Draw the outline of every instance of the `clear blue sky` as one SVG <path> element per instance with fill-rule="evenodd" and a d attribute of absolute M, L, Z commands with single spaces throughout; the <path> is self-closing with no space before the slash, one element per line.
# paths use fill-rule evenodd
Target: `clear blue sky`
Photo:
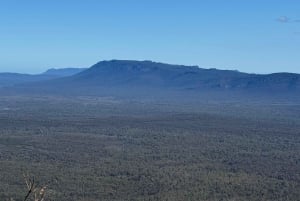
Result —
<path fill-rule="evenodd" d="M 101 60 L 120 59 L 152 60 L 177 64 L 196 65 L 207 68 L 236 69 L 240 71 L 262 73 L 289 71 L 300 73 L 300 1 L 296 0 L 172 0 L 0 0 L 0 71 L 38 73 L 48 68 L 75 67 L 87 67 Z"/>

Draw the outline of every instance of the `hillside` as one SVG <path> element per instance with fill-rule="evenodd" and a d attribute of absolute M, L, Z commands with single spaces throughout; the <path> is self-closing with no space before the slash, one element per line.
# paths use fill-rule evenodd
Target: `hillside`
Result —
<path fill-rule="evenodd" d="M 91 86 L 117 86 L 121 87 L 128 86 L 154 88 L 158 87 L 161 88 L 194 89 L 207 89 L 211 90 L 216 89 L 228 90 L 233 89 L 240 89 L 247 90 L 251 89 L 258 90 L 268 90 L 283 91 L 298 90 L 300 85 L 300 74 L 284 73 L 279 73 L 264 75 L 242 73 L 237 71 L 210 69 L 205 69 L 194 66 L 171 65 L 169 64 L 157 63 L 149 61 L 129 61 L 114 60 L 110 61 L 103 61 L 96 64 L 87 70 L 73 76 L 66 82 L 78 83 Z"/>
<path fill-rule="evenodd" d="M 49 69 L 45 72 L 41 74 L 44 75 L 50 75 L 62 77 L 75 75 L 76 74 L 81 72 L 87 69 L 88 68 L 53 68 Z"/>
<path fill-rule="evenodd" d="M 70 76 L 55 77 L 58 79 L 51 79 L 19 85 L 1 91 L 7 91 L 15 93 L 55 94 L 64 95 L 73 95 L 112 96 L 138 99 L 143 98 L 178 100 L 182 99 L 187 100 L 191 99 L 196 100 L 203 100 L 207 98 L 211 100 L 242 99 L 254 98 L 259 99 L 263 97 L 272 98 L 280 98 L 284 100 L 300 97 L 300 75 L 291 73 L 279 73 L 263 75 L 242 73 L 237 71 L 199 68 L 198 66 L 191 66 L 175 65 L 145 61 L 114 60 L 110 61 L 102 61 L 85 70 Z M 56 76 L 55 70 L 51 70 L 42 76 Z M 63 73 L 60 75 L 67 75 Z"/>
<path fill-rule="evenodd" d="M 84 68 L 68 68 L 58 69 L 52 68 L 40 74 L 31 74 L 11 73 L 0 73 L 0 87 L 14 86 L 15 85 L 27 83 L 31 82 L 35 82 L 49 80 L 58 78 L 62 77 L 71 76 L 85 70 Z"/>

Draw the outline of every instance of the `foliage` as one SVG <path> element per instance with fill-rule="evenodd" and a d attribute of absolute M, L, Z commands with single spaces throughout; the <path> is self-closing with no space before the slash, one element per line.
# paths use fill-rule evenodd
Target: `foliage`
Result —
<path fill-rule="evenodd" d="M 264 107 L 260 110 L 255 106 L 247 107 L 240 112 L 230 109 L 218 112 L 207 105 L 200 105 L 192 111 L 188 109 L 184 111 L 180 108 L 150 103 L 136 104 L 128 104 L 126 109 L 123 104 L 108 100 L 67 100 L 11 97 L 0 101 L 0 107 L 10 109 L 0 110 L 0 200 L 8 200 L 12 197 L 23 201 L 25 192 L 22 177 L 23 172 L 34 170 L 35 177 L 48 186 L 45 200 L 62 200 L 66 201 L 81 200 L 87 201 L 106 200 L 228 200 L 251 200 L 255 201 L 272 200 L 300 200 L 300 124 L 297 114 L 270 105 L 267 110 L 275 114 L 280 110 L 284 116 L 271 117 Z M 296 106 L 293 111 L 298 111 Z"/>

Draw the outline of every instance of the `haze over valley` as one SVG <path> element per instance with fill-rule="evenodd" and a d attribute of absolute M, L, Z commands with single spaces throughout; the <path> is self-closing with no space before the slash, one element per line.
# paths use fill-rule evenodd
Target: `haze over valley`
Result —
<path fill-rule="evenodd" d="M 0 201 L 207 201 L 300 201 L 300 34 L 300 2 L 292 0 L 278 1 L 255 0 L 165 1 L 112 0 L 108 1 L 91 0 L 81 1 L 62 0 L 58 1 L 18 0 L 0 1 Z"/>

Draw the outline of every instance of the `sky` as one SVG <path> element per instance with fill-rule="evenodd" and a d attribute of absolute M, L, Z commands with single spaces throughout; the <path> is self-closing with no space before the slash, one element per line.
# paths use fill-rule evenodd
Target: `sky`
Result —
<path fill-rule="evenodd" d="M 174 64 L 197 65 L 204 68 L 230 69 L 253 73 L 291 72 L 300 73 L 300 0 L 294 0 L 135 0 L 0 0 L 0 72 L 38 73 L 50 68 L 79 67 L 89 67 L 98 61 L 116 59 L 143 60 L 150 60 Z"/>

